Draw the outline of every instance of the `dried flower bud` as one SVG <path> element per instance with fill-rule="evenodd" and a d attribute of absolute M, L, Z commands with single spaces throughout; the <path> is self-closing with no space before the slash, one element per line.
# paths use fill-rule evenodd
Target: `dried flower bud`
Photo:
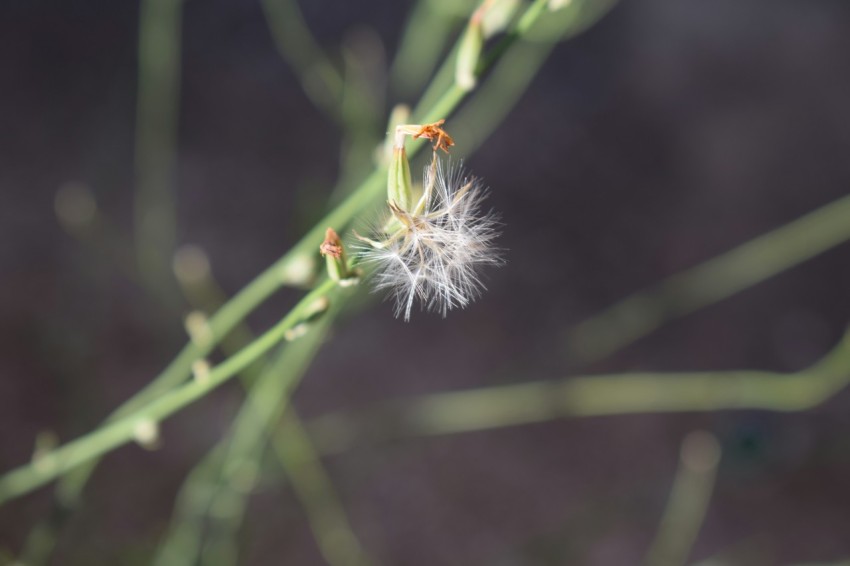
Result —
<path fill-rule="evenodd" d="M 421 126 L 412 136 L 415 139 L 422 138 L 434 141 L 433 148 L 434 151 L 440 149 L 448 154 L 448 148 L 454 145 L 454 140 L 441 126 L 445 123 L 445 119 L 441 119 L 433 123 Z"/>
<path fill-rule="evenodd" d="M 330 226 L 326 231 L 325 239 L 320 246 L 320 252 L 323 256 L 335 259 L 343 259 L 344 255 L 344 251 L 341 240 L 338 235 Z"/>
<path fill-rule="evenodd" d="M 342 241 L 338 235 L 330 226 L 326 231 L 325 239 L 320 248 L 321 255 L 325 257 L 328 274 L 331 279 L 337 282 L 347 282 L 354 278 L 356 279 L 356 275 L 349 267 Z"/>

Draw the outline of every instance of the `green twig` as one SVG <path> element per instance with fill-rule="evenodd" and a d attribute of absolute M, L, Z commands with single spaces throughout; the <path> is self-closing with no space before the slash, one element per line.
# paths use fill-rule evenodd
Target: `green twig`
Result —
<path fill-rule="evenodd" d="M 202 553 L 205 519 L 222 505 L 214 505 L 215 501 L 227 500 L 228 495 L 249 491 L 257 475 L 249 471 L 258 469 L 259 449 L 251 451 L 251 461 L 235 461 L 236 452 L 231 445 L 236 437 L 245 437 L 244 433 L 237 434 L 234 430 L 236 426 L 244 426 L 248 421 L 240 414 L 235 418 L 230 433 L 224 438 L 191 470 L 178 493 L 171 525 L 157 551 L 154 563 L 178 564 L 183 563 L 194 564 Z M 175 271 L 185 297 L 194 307 L 206 312 L 216 311 L 228 299 L 212 277 L 208 258 L 201 250 L 189 247 L 179 250 L 175 258 Z M 292 356 L 290 352 L 278 355 L 276 361 L 266 365 L 266 360 L 260 359 L 242 370 L 240 380 L 247 389 L 263 377 L 264 373 L 277 374 L 285 370 Z M 243 320 L 220 343 L 221 350 L 229 357 L 256 339 Z M 242 499 L 234 496 L 236 503 L 227 505 L 229 524 L 245 508 Z M 235 545 L 219 545 L 217 556 L 222 561 L 236 558 Z"/>
<path fill-rule="evenodd" d="M 658 531 L 644 562 L 646 566 L 684 566 L 701 529 L 713 490 L 720 456 L 720 447 L 716 438 L 708 432 L 695 432 L 688 435 L 683 442 L 680 458 L 680 463 Z"/>
<path fill-rule="evenodd" d="M 507 33 L 488 51 L 481 58 L 474 73 L 477 78 L 484 77 L 496 63 L 508 52 L 515 42 L 528 34 L 546 11 L 548 1 L 542 0 L 535 0 L 522 14 L 513 28 Z M 461 40 L 457 40 L 449 55 L 436 73 L 431 83 L 412 112 L 415 121 L 427 123 L 431 117 L 425 109 L 440 104 L 440 100 L 446 97 L 446 93 L 453 91 L 460 91 L 461 95 L 467 92 L 455 83 L 455 63 L 459 54 Z"/>
<path fill-rule="evenodd" d="M 548 56 L 559 42 L 579 34 L 598 21 L 613 8 L 617 0 L 575 0 L 557 12 L 551 18 L 559 21 L 546 23 L 554 26 L 558 33 L 551 33 L 541 40 L 520 42 L 513 50 L 502 57 L 479 88 L 475 100 L 464 106 L 453 120 L 452 125 L 463 151 L 470 151 L 479 146 L 503 120 L 526 90 Z"/>
<path fill-rule="evenodd" d="M 850 558 L 845 560 L 841 560 L 834 562 L 830 561 L 826 562 L 815 562 L 797 563 L 791 566 L 850 566 Z"/>
<path fill-rule="evenodd" d="M 816 364 L 802 371 L 786 374 L 757 371 L 696 372 L 688 373 L 641 373 L 585 376 L 427 395 L 408 400 L 401 400 L 371 409 L 365 414 L 332 414 L 316 419 L 309 428 L 319 450 L 325 454 L 348 449 L 364 436 L 369 440 L 382 440 L 381 435 L 395 437 L 450 434 L 492 429 L 564 418 L 639 413 L 710 411 L 734 409 L 759 409 L 775 411 L 799 411 L 812 408 L 827 400 L 850 383 L 850 334 L 846 334 L 837 346 Z M 368 432 L 379 434 L 377 438 L 368 438 Z"/>
<path fill-rule="evenodd" d="M 339 72 L 327 57 L 312 35 L 295 0 L 263 0 L 262 5 L 279 53 L 289 64 L 298 76 L 305 93 L 315 105 L 336 121 L 342 121 L 340 105 L 344 82 Z"/>
<path fill-rule="evenodd" d="M 285 337 L 286 332 L 312 315 L 320 302 L 337 293 L 334 281 L 326 280 L 302 299 L 287 316 L 249 345 L 211 370 L 207 379 L 193 381 L 169 391 L 147 405 L 128 414 L 52 451 L 46 453 L 31 463 L 11 471 L 0 477 L 0 503 L 25 493 L 61 475 L 86 461 L 94 459 L 109 451 L 134 439 L 140 425 L 157 423 L 213 390 L 260 357 Z"/>
<path fill-rule="evenodd" d="M 194 563 L 201 555 L 205 564 L 233 564 L 238 555 L 233 537 L 241 521 L 246 505 L 245 501 L 258 477 L 257 473 L 239 473 L 236 469 L 258 471 L 266 444 L 265 438 L 270 428 L 276 430 L 275 419 L 283 412 L 284 432 L 293 435 L 303 459 L 315 453 L 292 408 L 287 408 L 290 394 L 326 335 L 334 312 L 330 310 L 309 334 L 287 346 L 276 362 L 264 370 L 256 364 L 245 368 L 241 379 L 246 385 L 255 384 L 249 391 L 249 398 L 235 419 L 230 432 L 190 473 L 180 491 L 171 527 L 158 552 L 158 563 L 167 564 Z M 322 491 L 299 494 L 309 516 L 329 514 L 334 521 L 333 526 L 345 541 L 356 541 L 349 548 L 360 549 L 341 506 L 334 504 L 337 500 L 330 482 L 320 480 L 327 477 L 318 459 L 308 461 L 310 473 L 320 479 L 306 485 Z M 227 299 L 213 278 L 204 257 L 199 250 L 188 250 L 182 257 L 207 266 L 194 273 L 191 269 L 177 269 L 187 299 L 199 309 L 213 310 Z M 254 339 L 246 325 L 241 324 L 220 344 L 225 354 L 231 355 Z M 206 533 L 210 541 L 203 545 L 204 525 L 210 515 L 214 518 Z M 327 539 L 327 532 L 316 530 L 315 535 L 318 542 Z M 286 469 L 288 463 L 278 449 L 279 458 Z M 297 493 L 304 483 L 292 482 Z M 350 554 L 354 558 L 363 554 L 361 550 Z M 262 410 L 254 411 L 258 402 Z M 288 384 L 285 392 L 278 389 Z M 350 564 L 337 561 L 330 564 Z M 324 527 L 324 522 L 313 526 Z"/>
<path fill-rule="evenodd" d="M 568 335 L 569 354 L 587 361 L 598 360 L 646 335 L 666 322 L 693 312 L 707 305 L 718 302 L 816 256 L 850 239 L 850 196 L 845 196 L 693 268 L 674 275 L 651 287 L 628 297 L 578 325 Z"/>
<path fill-rule="evenodd" d="M 306 512 L 320 551 L 330 566 L 366 566 L 372 562 L 366 555 L 349 522 L 344 509 L 335 494 L 331 480 L 325 471 L 307 433 L 294 411 L 290 409 L 283 416 L 281 426 L 276 429 L 272 440 L 274 449 L 281 461 L 299 499 Z"/>
<path fill-rule="evenodd" d="M 340 109 L 343 132 L 340 153 L 340 169 L 336 184 L 330 195 L 329 202 L 334 203 L 354 188 L 356 184 L 374 165 L 375 149 L 383 138 L 382 124 L 384 103 L 385 63 L 379 41 L 372 32 L 363 31 L 347 37 L 342 49 L 345 70 Z"/>
<path fill-rule="evenodd" d="M 272 424 L 277 422 L 285 410 L 293 392 L 316 352 L 323 342 L 333 317 L 333 312 L 328 312 L 310 328 L 307 334 L 284 348 L 280 356 L 256 379 L 227 436 L 192 472 L 180 492 L 175 513 L 169 533 L 159 550 L 155 563 L 164 565 L 193 564 L 200 558 L 203 564 L 227 564 L 235 562 L 235 545 L 229 535 L 239 526 L 246 504 L 246 499 L 256 483 L 261 459 Z M 203 544 L 204 524 L 207 517 L 212 521 L 208 527 L 213 536 L 207 544 Z M 223 547 L 231 550 L 222 553 Z"/>
<path fill-rule="evenodd" d="M 384 187 L 384 172 L 376 171 L 362 183 L 359 189 L 319 222 L 286 254 L 256 278 L 218 311 L 208 320 L 209 340 L 202 343 L 190 342 L 183 348 L 175 359 L 151 382 L 114 412 L 107 422 L 111 422 L 144 406 L 177 386 L 189 376 L 193 362 L 208 355 L 216 345 L 241 321 L 260 304 L 284 285 L 303 282 L 305 273 L 310 278 L 315 270 L 315 251 L 323 239 L 326 226 L 343 226 L 358 213 L 376 200 Z M 57 488 L 57 497 L 62 507 L 73 507 L 98 461 L 94 460 L 83 464 L 62 478 Z"/>
<path fill-rule="evenodd" d="M 390 72 L 390 85 L 396 95 L 402 100 L 408 100 L 425 86 L 447 44 L 450 34 L 461 20 L 458 14 L 452 13 L 439 3 L 433 0 L 419 0 L 411 11 Z"/>
<path fill-rule="evenodd" d="M 180 84 L 180 51 L 182 0 L 144 0 L 141 5 L 139 35 L 139 68 L 135 158 L 136 187 L 134 208 L 137 257 L 140 275 L 150 288 L 157 290 L 161 299 L 173 305 L 176 294 L 169 263 L 176 242 L 176 223 L 175 194 L 177 119 Z"/>

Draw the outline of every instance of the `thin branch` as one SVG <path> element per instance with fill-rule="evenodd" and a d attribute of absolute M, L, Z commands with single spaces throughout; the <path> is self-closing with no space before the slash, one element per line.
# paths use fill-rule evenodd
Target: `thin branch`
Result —
<path fill-rule="evenodd" d="M 340 106 L 344 81 L 338 70 L 328 58 L 311 33 L 295 0 L 263 0 L 262 5 L 276 45 L 280 54 L 290 65 L 298 77 L 305 93 L 315 106 L 337 121 L 342 119 Z"/>
<path fill-rule="evenodd" d="M 353 530 L 342 505 L 335 493 L 329 476 L 322 466 L 320 459 L 312 444 L 311 440 L 294 410 L 289 410 L 283 416 L 281 425 L 275 431 L 273 437 L 273 448 L 281 461 L 299 499 L 306 512 L 320 551 L 330 566 L 366 566 L 372 562 L 365 553 Z"/>
<path fill-rule="evenodd" d="M 302 461 L 315 452 L 288 400 L 327 335 L 335 310 L 330 310 L 309 334 L 286 346 L 277 360 L 264 368 L 256 364 L 246 367 L 241 377 L 249 396 L 233 422 L 229 432 L 191 471 L 180 490 L 169 530 L 159 548 L 156 564 L 193 564 L 203 555 L 207 564 L 236 564 L 238 557 L 235 537 L 247 506 L 246 501 L 259 477 L 258 473 L 269 435 L 287 434 L 296 445 Z M 293 480 L 292 484 L 303 504 L 308 517 L 329 515 L 342 539 L 348 541 L 346 558 L 329 563 L 347 565 L 363 553 L 319 460 L 315 458 L 306 462 L 312 475 L 320 479 L 308 484 L 309 493 L 302 493 L 303 482 Z M 202 251 L 190 249 L 183 252 L 184 269 L 177 269 L 185 296 L 198 308 L 211 311 L 226 300 L 226 296 L 214 279 Z M 230 356 L 255 338 L 244 322 L 222 341 L 221 349 Z M 327 538 L 323 523 L 310 522 L 319 545 Z M 278 447 L 276 451 L 282 467 L 289 471 L 291 460 Z M 216 501 L 227 501 L 226 514 L 217 508 Z M 206 533 L 203 525 L 212 522 Z M 197 264 L 200 268 L 193 271 L 191 264 Z"/>
<path fill-rule="evenodd" d="M 291 396 L 313 357 L 324 341 L 334 313 L 329 312 L 314 324 L 309 333 L 283 348 L 277 359 L 260 375 L 252 386 L 227 435 L 192 471 L 180 490 L 171 526 L 157 553 L 155 564 L 169 565 L 180 564 L 195 564 L 202 555 L 212 555 L 206 549 L 226 547 L 234 549 L 230 535 L 239 527 L 245 509 L 247 497 L 253 489 L 258 478 L 261 459 L 273 424 L 278 422 L 289 403 Z M 235 557 L 234 552 L 220 553 L 212 560 L 217 563 L 230 563 Z M 204 524 L 210 520 L 210 531 L 218 534 L 204 544 Z M 216 510 L 216 501 L 227 501 L 226 509 Z"/>
<path fill-rule="evenodd" d="M 601 359 L 644 336 L 669 321 L 691 313 L 707 305 L 718 302 L 850 240 L 850 196 L 845 196 L 776 229 L 766 233 L 708 261 L 670 277 L 643 291 L 631 295 L 578 325 L 567 337 L 571 355 L 590 361 Z"/>
<path fill-rule="evenodd" d="M 182 0 L 146 0 L 141 3 L 139 35 L 139 66 L 135 153 L 135 200 L 134 204 L 135 242 L 140 275 L 149 287 L 157 291 L 160 299 L 170 304 L 175 304 L 177 294 L 170 270 L 169 259 L 174 251 L 176 238 L 176 206 L 175 202 L 177 119 L 180 87 L 180 53 Z"/>
<path fill-rule="evenodd" d="M 0 503 L 21 495 L 61 475 L 83 463 L 96 458 L 135 439 L 139 425 L 155 424 L 204 396 L 248 366 L 282 340 L 290 329 L 314 315 L 317 303 L 328 300 L 329 296 L 340 293 L 334 281 L 327 280 L 306 296 L 278 323 L 249 345 L 211 370 L 208 376 L 182 385 L 164 394 L 144 407 L 102 426 L 83 436 L 43 455 L 29 464 L 13 470 L 0 477 Z"/>
<path fill-rule="evenodd" d="M 312 421 L 309 428 L 319 450 L 324 453 L 344 451 L 363 441 L 379 441 L 402 437 L 452 434 L 493 429 L 565 418 L 643 413 L 711 411 L 734 409 L 759 409 L 784 412 L 808 410 L 826 401 L 850 383 L 850 334 L 845 334 L 836 347 L 813 366 L 795 373 L 781 374 L 763 371 L 696 372 L 688 373 L 642 373 L 583 376 L 426 395 L 411 399 L 401 399 L 355 414 L 329 414 Z"/>
<path fill-rule="evenodd" d="M 704 521 L 714 487 L 720 455 L 720 445 L 716 438 L 708 432 L 698 431 L 688 435 L 683 442 L 680 457 L 680 462 L 657 533 L 644 562 L 646 566 L 683 566 L 686 562 Z"/>

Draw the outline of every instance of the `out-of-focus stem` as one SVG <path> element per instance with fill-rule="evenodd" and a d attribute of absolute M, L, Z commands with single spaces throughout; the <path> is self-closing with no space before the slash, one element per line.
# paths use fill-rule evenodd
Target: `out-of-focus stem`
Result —
<path fill-rule="evenodd" d="M 598 21 L 616 4 L 616 0 L 575 0 L 552 16 L 561 20 L 560 33 L 550 35 L 537 41 L 522 41 L 501 59 L 478 88 L 478 93 L 474 100 L 462 108 L 452 122 L 453 131 L 459 132 L 458 140 L 462 140 L 462 150 L 468 152 L 478 147 L 503 120 L 526 90 L 546 59 L 558 42 L 579 34 Z"/>
<path fill-rule="evenodd" d="M 263 0 L 262 5 L 280 55 L 287 61 L 299 78 L 304 92 L 318 108 L 335 120 L 341 121 L 340 103 L 342 98 L 343 80 L 339 72 L 326 56 L 307 26 L 296 0 Z"/>
<path fill-rule="evenodd" d="M 598 360 L 635 341 L 671 320 L 691 313 L 707 305 L 718 302 L 850 240 L 850 196 L 845 196 L 772 231 L 768 232 L 706 262 L 672 276 L 645 290 L 631 295 L 578 325 L 568 335 L 568 346 L 571 354 L 586 361 Z"/>
<path fill-rule="evenodd" d="M 171 528 L 158 553 L 156 564 L 169 565 L 194 564 L 200 559 L 203 564 L 229 564 L 237 562 L 232 534 L 241 522 L 247 498 L 257 481 L 261 459 L 272 424 L 278 421 L 288 405 L 289 400 L 301 377 L 324 340 L 334 314 L 329 312 L 314 324 L 306 335 L 287 345 L 274 363 L 258 376 L 234 421 L 228 436 L 196 466 L 181 489 Z M 203 534 L 206 520 L 210 521 L 211 540 L 205 544 Z M 231 549 L 223 553 L 222 548 Z"/>
<path fill-rule="evenodd" d="M 274 449 L 280 459 L 300 501 L 305 510 L 320 551 L 330 566 L 366 566 L 371 563 L 355 535 L 342 505 L 335 494 L 332 483 L 324 469 L 308 435 L 294 411 L 290 409 L 283 416 L 281 426 L 276 429 L 272 440 Z"/>
<path fill-rule="evenodd" d="M 0 477 L 0 503 L 27 492 L 55 478 L 80 465 L 132 440 L 135 436 L 140 424 L 157 423 L 207 394 L 249 365 L 282 340 L 287 332 L 313 314 L 318 302 L 326 300 L 337 291 L 335 282 L 327 280 L 305 296 L 287 316 L 249 345 L 214 368 L 204 380 L 195 380 L 166 393 L 142 408 L 132 412 L 54 450 L 48 452 L 29 464 L 13 470 Z"/>
<path fill-rule="evenodd" d="M 850 383 L 850 334 L 845 334 L 839 343 L 817 363 L 802 371 L 786 374 L 758 371 L 691 372 L 679 373 L 642 373 L 583 376 L 434 394 L 388 403 L 362 414 L 329 414 L 310 423 L 309 429 L 319 450 L 324 453 L 343 451 L 363 440 L 381 440 L 385 438 L 367 438 L 365 431 L 379 431 L 386 436 L 396 437 L 451 434 L 492 429 L 563 418 L 644 413 L 709 411 L 736 409 L 758 409 L 774 411 L 803 411 L 824 402 Z"/>
<path fill-rule="evenodd" d="M 432 74 L 441 55 L 446 47 L 449 36 L 460 18 L 433 0 L 419 0 L 411 12 L 390 72 L 390 86 L 401 100 L 409 99 L 413 94 L 420 91 Z"/>
<path fill-rule="evenodd" d="M 181 488 L 171 526 L 158 553 L 159 564 L 193 564 L 201 557 L 204 564 L 227 565 L 237 563 L 235 536 L 244 515 L 246 501 L 257 478 L 269 434 L 290 436 L 311 474 L 319 479 L 305 485 L 310 493 L 300 493 L 305 482 L 292 482 L 309 517 L 327 515 L 332 524 L 310 522 L 314 528 L 332 528 L 346 544 L 348 556 L 329 564 L 345 566 L 363 554 L 324 470 L 313 449 L 294 410 L 288 406 L 289 396 L 324 339 L 335 311 L 331 310 L 310 334 L 287 346 L 287 351 L 265 369 L 256 364 L 246 367 L 241 376 L 250 396 L 234 421 L 229 434 L 192 470 Z M 198 248 L 180 250 L 174 264 L 185 295 L 196 308 L 213 310 L 227 299 L 213 277 L 205 256 Z M 222 350 L 230 356 L 253 340 L 250 329 L 241 323 L 221 344 Z M 328 538 L 328 530 L 313 530 L 319 544 Z M 279 459 L 288 473 L 289 461 L 277 450 Z M 258 399 L 265 409 L 257 412 L 251 399 Z M 269 390 L 276 384 L 278 388 L 288 385 L 285 392 Z M 205 534 L 204 525 L 208 521 L 212 524 Z M 278 426 L 277 419 L 282 411 L 282 423 Z"/>
<path fill-rule="evenodd" d="M 716 438 L 708 432 L 698 431 L 688 435 L 682 444 L 679 467 L 655 538 L 644 562 L 645 566 L 683 566 L 686 562 L 703 523 L 713 490 L 720 456 L 720 446 Z"/>
<path fill-rule="evenodd" d="M 176 200 L 175 193 L 177 120 L 180 85 L 180 52 L 182 0 L 144 0 L 141 4 L 139 35 L 139 65 L 135 157 L 135 241 L 140 275 L 149 288 L 156 290 L 161 300 L 174 304 L 177 292 L 170 271 L 170 259 L 175 248 L 176 234 Z"/>

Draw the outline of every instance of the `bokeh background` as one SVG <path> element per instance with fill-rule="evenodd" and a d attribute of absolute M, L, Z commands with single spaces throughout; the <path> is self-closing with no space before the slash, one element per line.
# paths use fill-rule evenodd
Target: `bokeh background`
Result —
<path fill-rule="evenodd" d="M 837 344 L 850 317 L 850 248 L 843 244 L 734 296 L 675 320 L 602 360 L 584 360 L 569 344 L 570 328 L 630 294 L 846 195 L 850 182 L 850 6 L 842 0 L 625 0 L 581 35 L 559 44 L 517 105 L 464 163 L 489 184 L 491 205 L 502 214 L 506 266 L 487 273 L 488 291 L 477 303 L 446 318 L 418 312 L 409 324 L 393 318 L 391 304 L 376 302 L 339 323 L 294 397 L 305 421 L 339 411 L 367 415 L 378 402 L 436 392 L 600 373 L 753 369 L 792 373 L 813 364 Z M 459 434 L 393 438 L 370 434 L 323 460 L 362 544 L 377 564 L 639 565 L 655 536 L 676 474 L 682 440 L 695 429 L 711 431 L 722 449 L 714 490 L 689 563 L 764 565 L 836 562 L 850 554 L 850 397 L 844 391 L 815 409 L 794 414 L 749 410 L 573 418 Z M 135 2 L 54 2 L 5 0 L 0 8 L 0 469 L 9 469 L 29 460 L 36 435 L 48 429 L 64 441 L 85 433 L 162 369 L 186 341 L 182 322 L 189 304 L 154 298 L 122 265 L 134 263 L 132 241 L 139 4 Z M 202 247 L 222 288 L 232 295 L 289 248 L 335 198 L 330 191 L 341 171 L 341 128 L 307 98 L 297 75 L 278 52 L 259 2 L 188 0 L 183 9 L 176 180 L 177 242 Z M 52 564 L 146 564 L 168 524 L 176 492 L 188 471 L 225 432 L 243 397 L 238 385 L 228 385 L 164 423 L 160 450 L 126 446 L 107 456 L 60 536 Z M 305 20 L 334 62 L 353 54 L 379 87 L 400 39 L 412 2 L 315 0 L 301 3 Z M 300 504 L 271 463 L 249 506 L 240 537 L 240 564 L 324 564 Z M 106 228 L 92 239 L 65 230 L 53 211 L 57 190 L 71 183 L 89 188 Z M 0 546 L 17 553 L 29 529 L 50 510 L 49 488 L 0 508 Z M 248 319 L 258 331 L 278 320 L 300 293 L 285 290 Z M 390 104 L 412 101 L 392 91 L 386 100 L 372 100 L 382 128 Z M 467 130 L 452 130 L 462 156 Z"/>

